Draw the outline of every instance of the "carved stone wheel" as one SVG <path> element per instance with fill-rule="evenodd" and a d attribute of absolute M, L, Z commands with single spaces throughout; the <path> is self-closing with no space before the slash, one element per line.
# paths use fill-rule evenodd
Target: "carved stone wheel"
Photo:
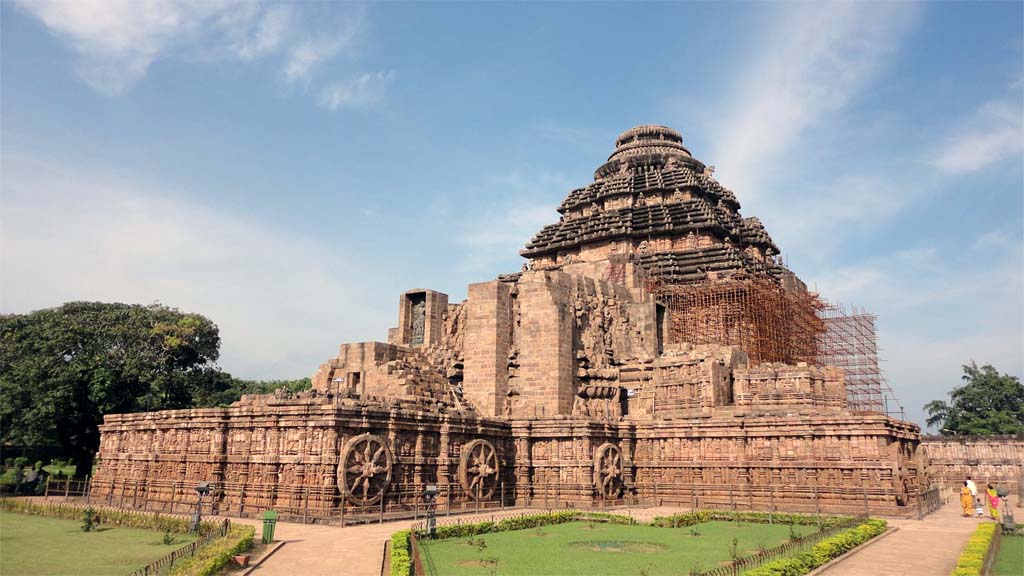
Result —
<path fill-rule="evenodd" d="M 343 497 L 358 505 L 369 505 L 377 503 L 382 497 L 391 480 L 394 459 L 390 449 L 383 438 L 370 434 L 363 434 L 350 439 L 343 449 L 338 470 L 338 485 Z"/>
<path fill-rule="evenodd" d="M 615 499 L 621 495 L 623 489 L 621 455 L 621 451 L 616 445 L 609 443 L 604 443 L 596 449 L 594 463 L 594 483 L 599 493 L 605 498 Z"/>
<path fill-rule="evenodd" d="M 462 447 L 458 472 L 461 485 L 468 495 L 475 500 L 486 500 L 492 498 L 499 481 L 499 464 L 496 450 L 492 444 L 485 440 L 478 439 L 470 442 Z"/>

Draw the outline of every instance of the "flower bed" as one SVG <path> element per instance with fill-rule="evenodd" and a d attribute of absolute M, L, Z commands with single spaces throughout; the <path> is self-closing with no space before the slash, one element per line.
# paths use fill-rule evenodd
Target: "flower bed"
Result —
<path fill-rule="evenodd" d="M 198 549 L 195 554 L 186 560 L 174 564 L 170 572 L 170 576 L 211 576 L 220 572 L 231 560 L 232 556 L 243 553 L 252 547 L 255 530 L 252 526 L 232 525 L 227 534 Z"/>
<path fill-rule="evenodd" d="M 998 525 L 994 523 L 984 523 L 979 525 L 968 541 L 964 549 L 959 556 L 957 564 L 951 573 L 951 576 L 981 576 L 986 558 L 992 545 Z"/>

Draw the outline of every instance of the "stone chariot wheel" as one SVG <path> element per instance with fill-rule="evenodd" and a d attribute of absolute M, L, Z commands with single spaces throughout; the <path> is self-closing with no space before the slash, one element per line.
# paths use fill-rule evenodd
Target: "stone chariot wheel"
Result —
<path fill-rule="evenodd" d="M 496 450 L 492 444 L 485 440 L 478 439 L 470 442 L 462 447 L 458 474 L 461 485 L 468 495 L 474 500 L 486 500 L 492 498 L 499 481 L 499 464 Z"/>
<path fill-rule="evenodd" d="M 379 502 L 391 480 L 394 460 L 390 449 L 382 438 L 371 434 L 363 434 L 350 439 L 343 449 L 338 470 L 338 486 L 344 498 L 357 505 L 371 505 Z"/>
<path fill-rule="evenodd" d="M 609 443 L 604 443 L 595 450 L 594 469 L 594 484 L 603 498 L 617 499 L 622 493 L 623 489 L 621 455 L 621 451 L 616 445 Z"/>

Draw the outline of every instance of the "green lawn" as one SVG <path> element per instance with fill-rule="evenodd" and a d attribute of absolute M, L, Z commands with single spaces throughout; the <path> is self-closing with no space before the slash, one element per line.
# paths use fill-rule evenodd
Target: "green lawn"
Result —
<path fill-rule="evenodd" d="M 80 576 L 124 574 L 143 566 L 195 539 L 191 535 L 175 534 L 175 542 L 169 546 L 162 543 L 163 534 L 155 531 L 116 527 L 101 526 L 100 531 L 87 533 L 80 531 L 81 522 L 75 521 L 0 512 L 0 574 L 26 576 L 56 576 L 71 575 Z"/>
<path fill-rule="evenodd" d="M 737 539 L 739 554 L 746 555 L 784 543 L 789 537 L 790 525 L 743 523 L 714 521 L 687 528 L 667 528 L 576 522 L 530 529 L 435 541 L 421 540 L 422 559 L 438 574 L 449 576 L 501 575 L 505 576 L 582 575 L 591 576 L 616 575 L 687 575 L 694 566 L 708 570 L 728 561 L 733 537 Z M 795 526 L 798 533 L 807 534 L 817 530 L 811 526 Z"/>
<path fill-rule="evenodd" d="M 1002 536 L 994 571 L 995 576 L 1019 576 L 1024 574 L 1024 536 Z"/>

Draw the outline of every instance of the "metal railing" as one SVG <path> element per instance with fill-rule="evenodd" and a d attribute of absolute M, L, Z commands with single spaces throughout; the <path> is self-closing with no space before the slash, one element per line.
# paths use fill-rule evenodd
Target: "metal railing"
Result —
<path fill-rule="evenodd" d="M 796 541 L 788 542 L 784 544 L 760 551 L 754 554 L 737 558 L 731 561 L 728 565 L 720 566 L 709 571 L 701 572 L 699 576 L 736 576 L 742 571 L 757 567 L 769 561 L 789 555 L 796 551 L 806 551 L 822 540 L 859 524 L 867 518 L 861 517 L 856 517 L 831 526 L 822 528 L 811 534 Z"/>
<path fill-rule="evenodd" d="M 214 529 L 201 536 L 196 540 L 182 547 L 177 549 L 137 570 L 130 572 L 128 576 L 154 576 L 171 567 L 174 563 L 182 558 L 194 556 L 197 550 L 208 544 L 214 539 L 222 537 L 226 535 L 230 529 L 230 521 L 225 519 Z"/>
<path fill-rule="evenodd" d="M 923 516 L 937 509 L 947 496 L 933 488 L 900 496 L 905 505 L 897 506 L 897 494 L 891 483 L 861 481 L 858 485 L 824 486 L 783 484 L 761 485 L 744 482 L 717 482 L 679 483 L 642 481 L 630 485 L 616 498 L 600 498 L 593 484 L 551 483 L 518 486 L 501 482 L 490 500 L 473 500 L 457 483 L 439 484 L 435 512 L 439 518 L 468 513 L 482 513 L 510 508 L 557 509 L 569 508 L 588 509 L 676 507 L 680 508 L 830 514 L 867 514 Z M 401 519 L 417 519 L 426 515 L 427 503 L 422 497 L 422 486 L 406 484 L 388 486 L 379 501 L 369 505 L 356 505 L 340 495 L 335 486 L 285 486 L 268 483 L 210 482 L 211 492 L 204 500 L 204 509 L 221 516 L 254 517 L 271 508 L 279 513 L 281 521 L 310 522 L 342 526 Z M 192 513 L 197 505 L 196 482 L 152 479 L 102 480 L 51 480 L 46 487 L 45 498 L 84 498 L 87 503 L 163 513 Z"/>

